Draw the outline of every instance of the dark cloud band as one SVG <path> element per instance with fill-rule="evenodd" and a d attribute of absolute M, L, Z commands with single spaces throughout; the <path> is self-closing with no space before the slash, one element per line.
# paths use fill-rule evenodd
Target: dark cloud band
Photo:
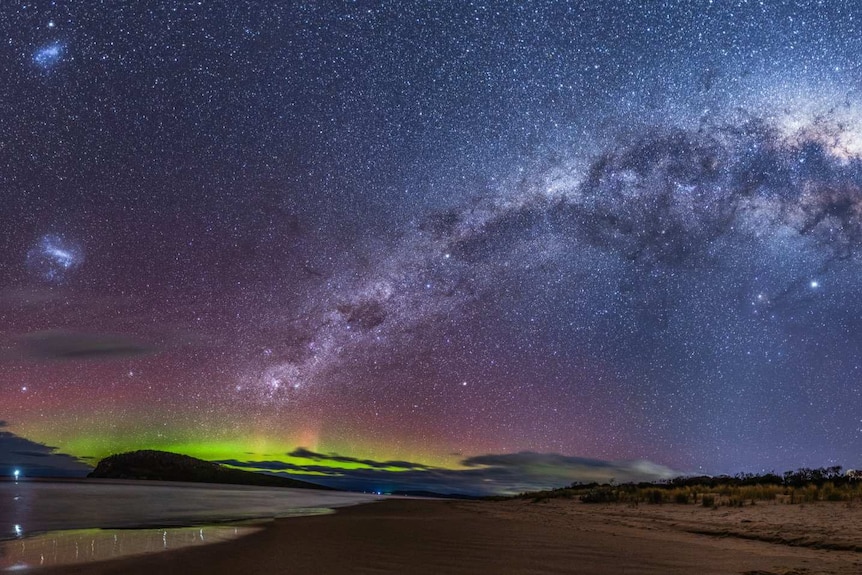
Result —
<path fill-rule="evenodd" d="M 369 491 L 426 491 L 444 494 L 483 495 L 520 492 L 565 486 L 575 482 L 650 481 L 674 477 L 680 474 L 669 468 L 646 461 L 632 461 L 616 462 L 531 452 L 508 454 L 492 454 L 470 457 L 462 461 L 463 469 L 448 469 L 401 461 L 378 461 L 348 457 L 332 454 L 326 455 L 303 449 L 298 449 L 288 454 L 293 457 L 307 459 L 313 464 L 286 463 L 277 461 L 226 460 L 219 463 L 265 472 L 298 475 L 308 474 L 308 479 L 336 488 Z M 367 468 L 353 468 L 357 463 Z"/>

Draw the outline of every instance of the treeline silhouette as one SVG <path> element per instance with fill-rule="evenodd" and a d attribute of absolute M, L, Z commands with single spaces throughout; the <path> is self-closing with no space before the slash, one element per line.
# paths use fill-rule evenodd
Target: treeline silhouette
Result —
<path fill-rule="evenodd" d="M 793 504 L 821 501 L 847 501 L 862 500 L 862 482 L 857 477 L 843 473 L 841 465 L 821 468 L 803 468 L 778 474 L 771 472 L 762 474 L 744 473 L 716 476 L 686 476 L 660 481 L 617 484 L 613 482 L 602 484 L 576 482 L 567 487 L 557 489 L 521 494 L 519 498 L 529 498 L 536 502 L 556 498 L 578 498 L 585 503 L 645 503 L 652 504 L 675 503 L 682 504 L 699 503 L 705 507 L 754 505 L 756 501 L 768 501 Z"/>

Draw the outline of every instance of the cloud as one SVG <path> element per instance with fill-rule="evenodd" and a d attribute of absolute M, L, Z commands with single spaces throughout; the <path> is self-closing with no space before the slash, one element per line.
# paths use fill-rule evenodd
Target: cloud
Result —
<path fill-rule="evenodd" d="M 30 334 L 23 337 L 20 342 L 20 350 L 24 357 L 31 359 L 46 360 L 112 359 L 130 357 L 152 352 L 153 348 L 125 336 L 101 334 L 93 334 L 59 331 L 46 331 Z"/>
<path fill-rule="evenodd" d="M 508 478 L 514 480 L 523 477 L 544 481 L 560 480 L 565 484 L 576 482 L 610 482 L 651 481 L 670 478 L 680 474 L 670 468 L 644 460 L 616 461 L 609 461 L 553 454 L 548 454 L 525 451 L 512 454 L 473 456 L 462 461 L 462 465 L 489 471 L 498 478 Z"/>
<path fill-rule="evenodd" d="M 309 459 L 317 461 L 324 461 L 363 465 L 378 469 L 394 468 L 409 469 L 430 469 L 429 466 L 417 463 L 398 460 L 379 461 L 342 456 L 333 454 L 329 455 L 317 453 L 300 447 L 288 454 L 293 457 L 297 457 Z"/>
<path fill-rule="evenodd" d="M 12 307 L 27 308 L 34 308 L 43 307 L 49 304 L 55 304 L 65 300 L 64 294 L 56 290 L 48 288 L 40 288 L 30 287 L 26 288 L 16 287 L 11 287 L 0 290 L 0 305 Z"/>
<path fill-rule="evenodd" d="M 40 477 L 83 477 L 93 469 L 89 466 L 71 455 L 57 453 L 57 448 L 38 443 L 19 436 L 11 432 L 0 430 L 0 476 L 10 475 L 12 469 L 20 469 L 25 476 Z M 6 421 L 0 421 L 0 429 L 6 427 Z"/>
<path fill-rule="evenodd" d="M 682 474 L 667 467 L 645 460 L 623 461 L 608 461 L 553 454 L 522 452 L 510 454 L 489 454 L 469 457 L 460 462 L 464 469 L 447 469 L 403 461 L 376 461 L 336 455 L 324 455 L 300 448 L 290 453 L 292 457 L 309 459 L 310 465 L 272 461 L 250 461 L 226 460 L 221 463 L 276 475 L 308 476 L 304 479 L 340 489 L 389 492 L 398 491 L 429 491 L 445 494 L 474 495 L 513 494 L 568 485 L 577 482 L 606 482 L 653 481 L 675 477 Z M 363 468 L 338 467 L 338 463 L 359 464 L 367 466 Z M 396 472 L 395 467 L 404 469 Z"/>

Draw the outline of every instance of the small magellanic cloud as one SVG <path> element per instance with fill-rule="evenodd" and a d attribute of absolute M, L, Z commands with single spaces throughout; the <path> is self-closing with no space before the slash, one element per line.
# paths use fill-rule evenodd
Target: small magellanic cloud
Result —
<path fill-rule="evenodd" d="M 66 49 L 64 44 L 57 42 L 56 42 L 39 47 L 33 54 L 32 59 L 35 64 L 44 70 L 49 70 L 63 60 Z"/>

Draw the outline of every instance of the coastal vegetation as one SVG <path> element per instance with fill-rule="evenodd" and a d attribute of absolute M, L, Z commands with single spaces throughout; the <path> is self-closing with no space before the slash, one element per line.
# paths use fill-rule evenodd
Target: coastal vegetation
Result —
<path fill-rule="evenodd" d="M 779 474 L 772 473 L 760 474 L 742 473 L 732 476 L 697 476 L 679 477 L 665 481 L 617 484 L 613 482 L 602 484 L 577 482 L 562 488 L 521 494 L 517 497 L 539 502 L 551 499 L 563 498 L 576 499 L 589 504 L 605 503 L 698 505 L 711 508 L 722 506 L 737 507 L 762 503 L 785 504 L 802 504 L 826 501 L 862 502 L 862 482 L 854 476 L 843 473 L 840 466 L 824 468 L 804 468 Z"/>

